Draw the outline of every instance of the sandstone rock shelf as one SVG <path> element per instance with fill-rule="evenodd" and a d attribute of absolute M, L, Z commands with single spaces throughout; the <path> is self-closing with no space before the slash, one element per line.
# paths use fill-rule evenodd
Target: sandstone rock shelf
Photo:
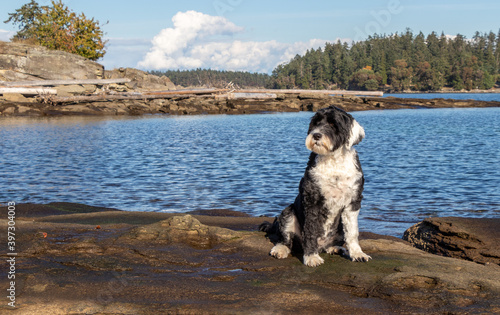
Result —
<path fill-rule="evenodd" d="M 75 84 L 54 86 L 49 89 L 54 89 L 58 96 L 28 97 L 20 92 L 4 92 L 0 100 L 0 116 L 42 116 L 65 115 L 132 115 L 155 114 L 182 115 L 217 114 L 244 114 L 268 112 L 282 112 L 315 111 L 320 108 L 335 105 L 348 111 L 409 108 L 470 107 L 499 107 L 500 102 L 460 101 L 440 99 L 430 100 L 374 97 L 381 92 L 362 92 L 370 96 L 361 97 L 350 95 L 353 91 L 340 91 L 274 90 L 243 90 L 230 95 L 224 94 L 195 95 L 176 90 L 176 86 L 165 76 L 160 77 L 132 68 L 124 68 L 105 70 L 103 66 L 80 56 L 65 52 L 52 50 L 39 46 L 0 41 L 0 81 L 5 82 L 20 81 L 29 82 L 70 80 Z M 150 91 L 170 91 L 168 95 L 151 95 Z M 337 93 L 345 95 L 330 96 Z"/>
<path fill-rule="evenodd" d="M 365 233 L 361 235 L 361 245 L 374 259 L 367 263 L 354 263 L 343 257 L 323 255 L 327 263 L 317 268 L 304 267 L 297 255 L 280 261 L 268 256 L 272 244 L 263 233 L 255 230 L 262 221 L 272 219 L 243 216 L 219 210 L 215 213 L 199 211 L 192 214 L 151 213 L 129 212 L 69 203 L 52 203 L 45 205 L 24 204 L 16 206 L 16 221 L 18 254 L 16 269 L 16 308 L 12 313 L 62 314 L 75 313 L 98 314 L 140 314 L 163 313 L 198 314 L 262 314 L 310 313 L 389 314 L 468 314 L 473 313 L 492 314 L 500 312 L 500 267 L 495 264 L 483 265 L 468 261 L 435 255 L 422 251 L 397 238 Z M 2 268 L 1 286 L 5 288 L 7 277 Z M 2 233 L 6 232 L 7 220 L 1 219 Z M 6 214 L 7 207 L 1 207 L 1 213 Z M 0 308 L 5 311 L 8 307 L 5 302 Z"/>
<path fill-rule="evenodd" d="M 296 94 L 277 94 L 276 98 L 257 99 L 247 98 L 230 99 L 213 95 L 175 95 L 157 95 L 129 97 L 118 99 L 114 96 L 96 96 L 98 100 L 86 102 L 75 101 L 58 104 L 39 102 L 20 96 L 16 98 L 0 99 L 0 116 L 42 116 L 65 115 L 132 115 L 155 114 L 185 115 L 222 114 L 246 114 L 268 112 L 284 112 L 315 111 L 322 108 L 334 105 L 348 111 L 413 108 L 455 108 L 478 107 L 500 107 L 500 102 L 492 102 L 468 100 L 427 99 L 385 98 L 374 97 L 338 96 Z"/>

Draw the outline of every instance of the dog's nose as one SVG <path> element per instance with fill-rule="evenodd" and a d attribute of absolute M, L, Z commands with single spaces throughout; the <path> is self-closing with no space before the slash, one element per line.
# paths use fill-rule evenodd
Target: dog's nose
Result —
<path fill-rule="evenodd" d="M 322 134 L 320 133 L 314 133 L 313 135 L 313 139 L 317 141 L 318 140 L 322 137 Z"/>

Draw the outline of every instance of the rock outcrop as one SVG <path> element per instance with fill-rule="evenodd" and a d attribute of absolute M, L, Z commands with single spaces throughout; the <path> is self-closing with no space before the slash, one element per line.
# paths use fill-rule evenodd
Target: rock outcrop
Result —
<path fill-rule="evenodd" d="M 175 85 L 166 77 L 159 77 L 140 70 L 129 68 L 122 68 L 109 71 L 105 71 L 103 66 L 78 55 L 65 52 L 48 49 L 42 46 L 5 42 L 0 42 L 0 81 L 4 81 L 65 80 L 112 79 L 128 78 L 131 82 L 123 83 L 98 84 L 94 83 L 90 84 L 55 85 L 52 89 L 56 89 L 58 97 L 67 97 L 97 95 L 106 95 L 112 93 L 129 92 L 162 91 L 175 89 Z M 68 114 L 95 114 L 99 115 L 130 114 L 136 114 L 138 108 L 143 108 L 143 102 L 131 101 L 126 106 L 131 110 L 122 110 L 119 102 L 108 102 L 103 106 L 103 102 L 91 103 L 65 108 L 63 106 L 51 108 L 53 104 L 49 104 L 35 97 L 26 97 L 16 92 L 4 92 L 0 97 L 0 111 L 2 115 L 35 115 Z M 154 112 L 155 108 L 147 108 L 139 112 L 146 113 Z"/>
<path fill-rule="evenodd" d="M 0 42 L 0 81 L 14 81 L 62 79 L 116 79 L 127 78 L 132 81 L 127 83 L 101 85 L 89 84 L 60 85 L 56 87 L 58 97 L 66 99 L 58 101 L 50 97 L 26 97 L 16 92 L 6 92 L 0 99 L 0 116 L 41 116 L 64 115 L 131 115 L 154 114 L 187 115 L 212 114 L 246 114 L 268 112 L 283 112 L 314 111 L 332 105 L 337 106 L 348 111 L 409 108 L 470 107 L 499 107 L 500 102 L 483 102 L 471 100 L 461 101 L 438 99 L 431 100 L 415 99 L 344 96 L 333 96 L 303 92 L 294 94 L 274 93 L 271 98 L 232 98 L 227 95 L 192 95 L 182 94 L 171 96 L 139 92 L 175 90 L 175 85 L 166 77 L 159 77 L 133 68 L 122 68 L 104 72 L 104 66 L 80 56 L 64 52 L 51 50 L 38 46 L 6 42 Z M 111 97 L 120 95 L 121 99 Z"/>
<path fill-rule="evenodd" d="M 272 99 L 229 99 L 216 96 L 193 96 L 177 95 L 161 98 L 152 98 L 142 97 L 119 100 L 110 100 L 104 95 L 99 101 L 85 102 L 76 101 L 58 105 L 29 101 L 9 101 L 0 99 L 0 116 L 42 116 L 65 115 L 131 115 L 154 114 L 187 115 L 222 114 L 247 114 L 267 112 L 283 112 L 316 111 L 321 108 L 334 105 L 348 111 L 412 108 L 446 108 L 485 107 L 500 107 L 500 102 L 463 101 L 443 100 L 407 99 L 367 97 L 317 96 L 308 98 L 291 94 L 278 96 Z"/>
<path fill-rule="evenodd" d="M 16 241 L 17 247 L 15 288 L 16 292 L 16 308 L 8 310 L 15 314 L 45 313 L 50 314 L 146 314 L 154 313 L 209 314 L 277 314 L 288 313 L 327 314 L 333 313 L 350 314 L 492 314 L 500 312 L 500 268 L 497 264 L 480 265 L 473 262 L 430 254 L 415 248 L 397 238 L 361 233 L 361 247 L 374 258 L 366 263 L 355 263 L 343 257 L 322 254 L 326 264 L 316 268 L 305 267 L 297 255 L 278 261 L 267 254 L 273 245 L 257 228 L 266 218 L 129 212 L 65 203 L 53 203 L 45 205 L 16 205 Z M 3 273 L 1 286 L 6 287 L 7 275 Z M 0 213 L 7 213 L 7 207 L 1 207 Z M 7 219 L 1 219 L 2 224 L 7 226 Z M 5 303 L 0 309 L 10 309 Z"/>
<path fill-rule="evenodd" d="M 130 239 L 146 241 L 158 241 L 166 244 L 173 243 L 184 243 L 196 248 L 212 248 L 222 242 L 241 237 L 236 231 L 219 227 L 208 226 L 203 224 L 191 215 L 184 215 L 182 216 L 177 216 L 152 224 L 139 227 L 130 232 L 126 237 Z"/>
<path fill-rule="evenodd" d="M 451 217 L 446 217 L 444 218 L 428 218 L 405 231 L 403 238 L 418 248 L 434 254 L 438 254 L 444 256 L 458 258 L 476 262 L 482 264 L 495 264 L 500 265 L 500 218 L 474 219 Z"/>
<path fill-rule="evenodd" d="M 100 79 L 104 78 L 104 67 L 98 63 L 77 55 L 61 51 L 50 50 L 42 46 L 31 45 L 0 41 L 0 81 L 23 81 L 27 80 L 78 79 Z"/>
<path fill-rule="evenodd" d="M 157 90 L 161 91 L 170 90 L 175 90 L 176 88 L 169 78 L 165 76 L 156 76 L 140 70 L 132 68 L 118 68 L 120 69 L 106 70 L 105 73 L 105 78 L 107 79 L 126 78 L 131 79 L 131 82 L 125 84 L 126 89 L 121 88 L 124 91 L 128 90 L 145 91 L 152 91 Z M 119 87 L 110 87 L 118 91 Z"/>

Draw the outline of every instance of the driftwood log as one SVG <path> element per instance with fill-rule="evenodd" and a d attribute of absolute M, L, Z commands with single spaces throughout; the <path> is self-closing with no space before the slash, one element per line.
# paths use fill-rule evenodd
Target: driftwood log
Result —
<path fill-rule="evenodd" d="M 34 95 L 53 95 L 57 94 L 57 90 L 55 89 L 43 88 L 32 88 L 12 87 L 8 87 L 4 88 L 0 87 L 0 94 L 13 94 Z"/>
<path fill-rule="evenodd" d="M 0 81 L 0 86 L 11 87 L 41 86 L 71 85 L 95 85 L 118 84 L 128 83 L 132 81 L 127 78 L 119 78 L 117 79 L 86 79 L 64 80 L 44 80 L 22 81 Z"/>

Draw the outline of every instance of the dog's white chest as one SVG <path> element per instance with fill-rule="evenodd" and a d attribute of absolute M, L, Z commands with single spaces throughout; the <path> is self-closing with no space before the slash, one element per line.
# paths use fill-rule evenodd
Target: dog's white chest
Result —
<path fill-rule="evenodd" d="M 356 154 L 354 150 L 350 150 L 337 155 L 325 156 L 317 156 L 316 165 L 311 171 L 311 175 L 320 188 L 321 192 L 331 211 L 342 208 L 350 203 L 357 192 L 355 191 L 356 183 L 362 175 L 356 166 Z"/>

